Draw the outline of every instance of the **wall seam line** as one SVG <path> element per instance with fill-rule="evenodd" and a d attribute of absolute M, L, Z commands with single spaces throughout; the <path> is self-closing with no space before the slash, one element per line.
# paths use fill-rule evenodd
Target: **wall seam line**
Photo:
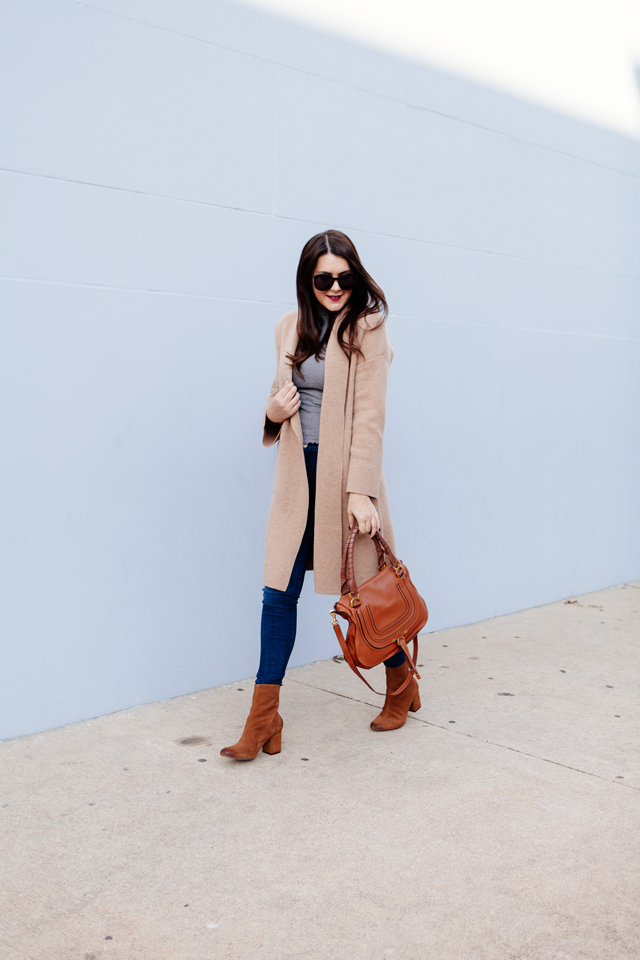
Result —
<path fill-rule="evenodd" d="M 288 223 L 317 225 L 324 229 L 330 228 L 330 224 L 308 218 L 297 217 L 206 201 L 150 193 L 129 188 L 32 172 L 0 167 L 0 173 L 7 173 L 15 175 L 53 181 L 59 183 L 90 187 L 99 190 L 110 190 L 129 194 L 134 196 L 174 203 L 182 203 L 244 213 L 248 215 L 267 218 Z M 361 226 L 346 224 L 346 230 L 376 237 L 480 254 L 493 257 L 499 257 L 525 263 L 533 263 L 602 276 L 607 276 L 638 281 L 640 276 L 613 271 L 598 270 L 592 267 L 520 255 L 497 250 L 485 249 L 406 235 L 369 230 Z"/>
<path fill-rule="evenodd" d="M 0 282 L 6 282 L 24 284 L 39 284 L 91 290 L 111 291 L 117 293 L 124 293 L 194 299 L 216 302 L 272 306 L 287 310 L 295 309 L 295 303 L 291 301 L 263 300 L 248 298 L 218 296 L 210 294 L 111 285 L 39 278 L 12 277 L 0 274 Z M 390 320 L 445 324 L 461 326 L 471 326 L 482 329 L 527 332 L 535 334 L 548 334 L 635 343 L 640 342 L 640 337 L 628 337 L 582 331 L 567 331 L 544 328 L 513 326 L 498 322 L 494 323 L 460 319 L 441 318 L 426 316 L 419 316 L 392 312 L 389 316 Z"/>

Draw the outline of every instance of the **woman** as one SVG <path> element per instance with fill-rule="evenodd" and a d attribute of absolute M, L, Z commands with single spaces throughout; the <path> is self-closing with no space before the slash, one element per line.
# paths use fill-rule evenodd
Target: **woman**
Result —
<path fill-rule="evenodd" d="M 264 446 L 278 445 L 273 495 L 267 524 L 260 660 L 251 710 L 239 743 L 223 749 L 221 755 L 241 760 L 253 760 L 260 749 L 269 754 L 280 752 L 283 722 L 278 712 L 281 683 L 295 642 L 297 605 L 306 569 L 313 569 L 316 593 L 339 595 L 343 547 L 353 524 L 372 538 L 378 529 L 395 550 L 382 464 L 382 451 L 388 369 L 393 355 L 386 329 L 387 304 L 382 291 L 366 271 L 350 238 L 332 229 L 309 240 L 302 252 L 297 273 L 298 310 L 285 315 L 276 326 L 277 369 L 264 415 Z M 418 710 L 420 702 L 415 678 L 399 696 L 389 696 L 402 685 L 409 669 L 402 650 L 386 661 L 387 694 L 382 712 L 370 725 L 376 732 L 404 726 L 409 709 Z M 360 584 L 377 573 L 377 553 L 369 538 L 358 537 L 354 550 L 356 578 Z"/>

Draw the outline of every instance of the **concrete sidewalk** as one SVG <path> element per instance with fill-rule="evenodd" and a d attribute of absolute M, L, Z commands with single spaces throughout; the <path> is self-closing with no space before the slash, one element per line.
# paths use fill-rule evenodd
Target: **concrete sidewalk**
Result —
<path fill-rule="evenodd" d="M 3 880 L 1 894 L 1 960 L 495 960 L 640 958 L 638 665 L 640 586 L 636 583 L 469 626 L 426 635 L 421 646 L 423 709 L 400 730 L 379 735 L 368 729 L 379 703 L 342 662 L 326 661 L 290 671 L 282 691 L 283 753 L 245 764 L 224 760 L 217 751 L 238 738 L 251 700 L 251 680 L 131 710 L 1 744 Z"/>

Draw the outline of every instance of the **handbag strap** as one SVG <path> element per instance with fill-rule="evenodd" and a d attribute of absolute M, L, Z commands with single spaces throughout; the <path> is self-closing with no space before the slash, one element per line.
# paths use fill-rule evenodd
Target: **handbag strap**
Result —
<path fill-rule="evenodd" d="M 421 677 L 416 668 L 416 664 L 418 653 L 418 640 L 417 636 L 413 638 L 413 658 L 411 657 L 405 640 L 402 638 L 397 642 L 401 647 L 410 666 L 409 674 L 398 690 L 393 693 L 387 695 L 396 696 L 403 692 L 411 681 L 414 676 L 419 680 Z M 362 675 L 353 660 L 346 644 L 339 624 L 336 619 L 333 625 L 339 643 L 346 661 L 350 667 L 367 686 L 373 692 L 380 696 L 386 695 L 376 691 Z"/>
<path fill-rule="evenodd" d="M 358 590 L 355 578 L 353 557 L 355 540 L 359 532 L 358 526 L 354 526 L 349 535 L 344 547 L 341 570 L 341 596 L 348 592 L 353 596 L 357 596 Z M 385 553 L 394 567 L 398 564 L 397 559 L 386 541 L 378 531 L 373 538 L 378 556 L 378 568 L 382 567 L 385 561 Z"/>

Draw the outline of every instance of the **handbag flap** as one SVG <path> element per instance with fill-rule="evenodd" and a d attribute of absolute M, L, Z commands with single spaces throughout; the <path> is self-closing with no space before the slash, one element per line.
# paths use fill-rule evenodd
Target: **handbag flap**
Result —
<path fill-rule="evenodd" d="M 364 640 L 370 645 L 377 648 L 387 646 L 403 636 L 410 639 L 423 627 L 427 617 L 426 606 L 412 583 L 406 567 L 400 568 L 399 573 L 391 565 L 387 565 L 373 577 L 363 583 L 355 597 L 342 596 L 336 605 L 336 610 L 342 609 Z"/>

